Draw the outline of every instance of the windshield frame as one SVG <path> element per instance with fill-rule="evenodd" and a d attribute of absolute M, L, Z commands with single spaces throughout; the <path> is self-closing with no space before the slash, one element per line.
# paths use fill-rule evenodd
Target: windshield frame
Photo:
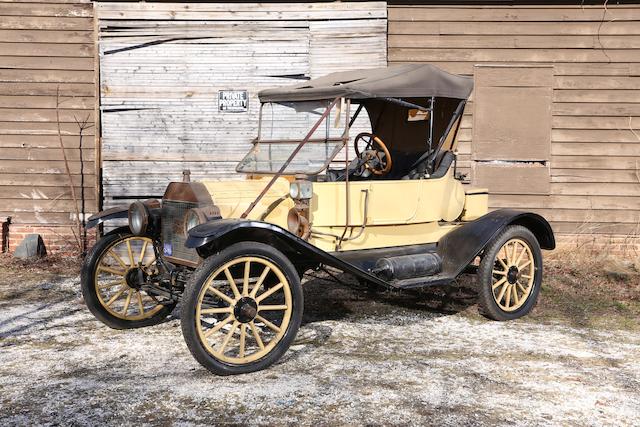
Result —
<path fill-rule="evenodd" d="M 333 104 L 332 108 L 337 106 L 339 115 L 344 114 L 344 117 L 339 119 L 344 121 L 344 125 L 341 136 L 335 136 L 329 137 L 330 121 L 331 119 L 330 114 L 325 116 L 320 113 L 319 117 L 314 126 L 319 127 L 323 121 L 326 122 L 325 138 L 309 138 L 309 137 L 285 139 L 262 139 L 263 119 L 263 108 L 265 104 L 273 103 L 278 104 L 285 104 L 277 102 L 261 102 L 259 112 L 259 117 L 257 135 L 251 142 L 252 146 L 242 159 L 238 163 L 235 168 L 236 172 L 257 175 L 293 175 L 297 174 L 314 175 L 318 175 L 329 167 L 339 153 L 347 146 L 349 139 L 349 131 L 352 123 L 350 123 L 350 112 L 351 100 L 347 98 L 338 98 L 338 103 L 335 99 L 319 100 L 323 104 L 321 108 L 327 108 Z M 289 144 L 293 145 L 290 154 L 295 152 L 296 156 L 291 157 L 285 161 L 283 165 L 278 166 L 278 170 L 261 170 L 249 171 L 241 169 L 243 162 L 258 148 L 260 144 L 266 145 L 271 144 Z M 304 146 L 308 144 L 328 144 L 334 142 L 335 146 L 324 162 L 319 168 L 312 170 L 303 170 L 287 171 L 286 169 L 294 158 L 299 154 L 298 151 Z M 305 103 L 309 101 L 291 101 L 286 103 L 287 104 Z M 279 166 L 284 166 L 284 170 L 280 171 L 282 168 Z"/>

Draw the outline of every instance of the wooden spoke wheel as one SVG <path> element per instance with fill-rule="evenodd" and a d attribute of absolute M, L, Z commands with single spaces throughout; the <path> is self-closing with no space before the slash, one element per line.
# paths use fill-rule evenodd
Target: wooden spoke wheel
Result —
<path fill-rule="evenodd" d="M 276 361 L 289 347 L 299 327 L 302 315 L 302 294 L 298 276 L 294 267 L 284 255 L 268 245 L 244 242 L 233 245 L 207 260 L 196 272 L 185 292 L 182 317 L 183 333 L 188 346 L 196 359 L 204 366 L 216 374 L 225 375 L 249 372 L 265 368 Z"/>
<path fill-rule="evenodd" d="M 517 318 L 526 314 L 535 306 L 542 280 L 542 259 L 540 247 L 535 237 L 527 228 L 520 226 L 509 226 L 487 247 L 478 273 L 480 282 L 480 309 L 483 314 L 495 320 L 508 320 Z"/>
<path fill-rule="evenodd" d="M 173 309 L 174 303 L 167 303 L 156 296 L 145 291 L 142 286 L 158 272 L 153 244 L 151 238 L 132 235 L 126 227 L 102 238 L 94 247 L 85 261 L 82 273 L 82 286 L 83 296 L 88 307 L 97 318 L 109 326 L 118 329 L 146 326 L 161 322 Z"/>
<path fill-rule="evenodd" d="M 528 244 L 520 239 L 511 239 L 502 246 L 496 258 L 496 264 L 492 274 L 492 291 L 494 299 L 498 306 L 505 311 L 514 311 L 520 308 L 527 299 L 533 287 L 535 271 L 535 261 L 531 249 Z"/>

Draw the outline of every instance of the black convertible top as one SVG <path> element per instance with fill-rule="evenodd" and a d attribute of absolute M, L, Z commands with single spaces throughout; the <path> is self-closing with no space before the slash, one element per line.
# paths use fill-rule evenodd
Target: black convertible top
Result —
<path fill-rule="evenodd" d="M 258 95 L 261 102 L 272 102 L 305 101 L 330 99 L 341 97 L 352 99 L 438 97 L 461 99 L 467 99 L 473 88 L 473 79 L 448 73 L 430 64 L 402 64 L 379 68 L 338 72 L 290 86 L 261 90 Z"/>

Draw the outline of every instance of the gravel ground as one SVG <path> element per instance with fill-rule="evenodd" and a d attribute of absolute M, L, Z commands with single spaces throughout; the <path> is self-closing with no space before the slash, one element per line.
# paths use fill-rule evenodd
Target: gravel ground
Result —
<path fill-rule="evenodd" d="M 81 301 L 78 278 L 55 278 L 51 281 L 5 285 L 0 297 L 0 425 L 69 424 L 81 425 L 188 424 L 318 424 L 555 425 L 640 425 L 640 333 L 573 328 L 559 323 L 535 323 L 528 319 L 506 323 L 490 322 L 475 315 L 473 287 L 463 286 L 417 295 L 395 294 L 370 294 L 316 278 L 305 285 L 305 319 L 296 343 L 280 362 L 266 371 L 235 377 L 215 377 L 199 366 L 186 349 L 177 319 L 144 330 L 112 331 L 93 318 Z"/>

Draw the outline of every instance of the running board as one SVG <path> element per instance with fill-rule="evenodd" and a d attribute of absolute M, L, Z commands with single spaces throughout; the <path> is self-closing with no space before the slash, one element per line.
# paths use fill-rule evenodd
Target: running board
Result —
<path fill-rule="evenodd" d="M 450 283 L 455 280 L 455 278 L 449 277 L 439 274 L 439 275 L 420 277 L 412 278 L 401 280 L 395 280 L 390 282 L 391 286 L 395 288 L 402 289 L 412 289 L 433 286 L 446 285 Z"/>

